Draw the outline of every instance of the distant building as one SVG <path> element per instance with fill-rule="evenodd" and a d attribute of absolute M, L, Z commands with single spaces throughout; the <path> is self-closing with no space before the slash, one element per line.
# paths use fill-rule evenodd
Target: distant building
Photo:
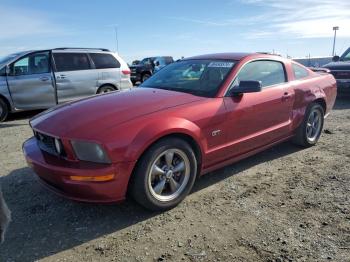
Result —
<path fill-rule="evenodd" d="M 291 58 L 295 61 L 308 67 L 321 67 L 326 64 L 332 61 L 332 57 L 308 57 L 304 58 Z"/>

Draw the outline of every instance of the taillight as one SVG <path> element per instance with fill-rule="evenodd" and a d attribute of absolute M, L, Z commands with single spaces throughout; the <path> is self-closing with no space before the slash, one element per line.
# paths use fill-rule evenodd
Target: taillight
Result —
<path fill-rule="evenodd" d="M 131 71 L 129 70 L 122 70 L 122 73 L 125 75 L 130 75 L 131 73 Z"/>

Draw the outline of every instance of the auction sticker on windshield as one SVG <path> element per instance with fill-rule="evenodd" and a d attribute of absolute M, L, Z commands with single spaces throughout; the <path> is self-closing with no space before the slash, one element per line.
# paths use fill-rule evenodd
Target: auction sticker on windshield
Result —
<path fill-rule="evenodd" d="M 235 64 L 232 62 L 212 62 L 207 66 L 210 67 L 214 67 L 229 68 L 231 67 Z"/>

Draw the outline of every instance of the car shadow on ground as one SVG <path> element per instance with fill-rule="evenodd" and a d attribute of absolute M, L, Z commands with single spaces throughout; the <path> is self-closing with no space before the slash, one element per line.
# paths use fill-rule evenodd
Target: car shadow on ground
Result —
<path fill-rule="evenodd" d="M 0 129 L 3 128 L 13 127 L 20 126 L 24 126 L 28 124 L 29 123 L 14 123 L 19 120 L 24 120 L 28 119 L 29 122 L 29 119 L 42 112 L 44 110 L 36 110 L 34 111 L 30 111 L 15 113 L 9 115 L 5 122 L 0 122 Z"/>
<path fill-rule="evenodd" d="M 5 197 L 12 212 L 12 219 L 5 242 L 0 248 L 0 261 L 32 261 L 47 257 L 108 234 L 114 233 L 155 216 L 159 215 L 159 213 L 147 211 L 130 199 L 118 205 L 98 205 L 78 203 L 61 198 L 51 193 L 39 185 L 32 171 L 28 168 L 22 168 L 12 172 L 8 175 L 0 179 Z M 201 177 L 195 185 L 192 194 L 232 176 L 261 163 L 275 159 L 297 152 L 302 149 L 287 142 L 274 147 L 256 155 Z"/>

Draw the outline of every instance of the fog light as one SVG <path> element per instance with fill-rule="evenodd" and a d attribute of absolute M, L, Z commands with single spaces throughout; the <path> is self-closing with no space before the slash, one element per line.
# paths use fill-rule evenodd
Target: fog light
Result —
<path fill-rule="evenodd" d="M 77 181 L 94 182 L 101 182 L 113 180 L 115 175 L 113 174 L 108 174 L 110 175 L 98 176 L 70 176 L 70 180 Z"/>

